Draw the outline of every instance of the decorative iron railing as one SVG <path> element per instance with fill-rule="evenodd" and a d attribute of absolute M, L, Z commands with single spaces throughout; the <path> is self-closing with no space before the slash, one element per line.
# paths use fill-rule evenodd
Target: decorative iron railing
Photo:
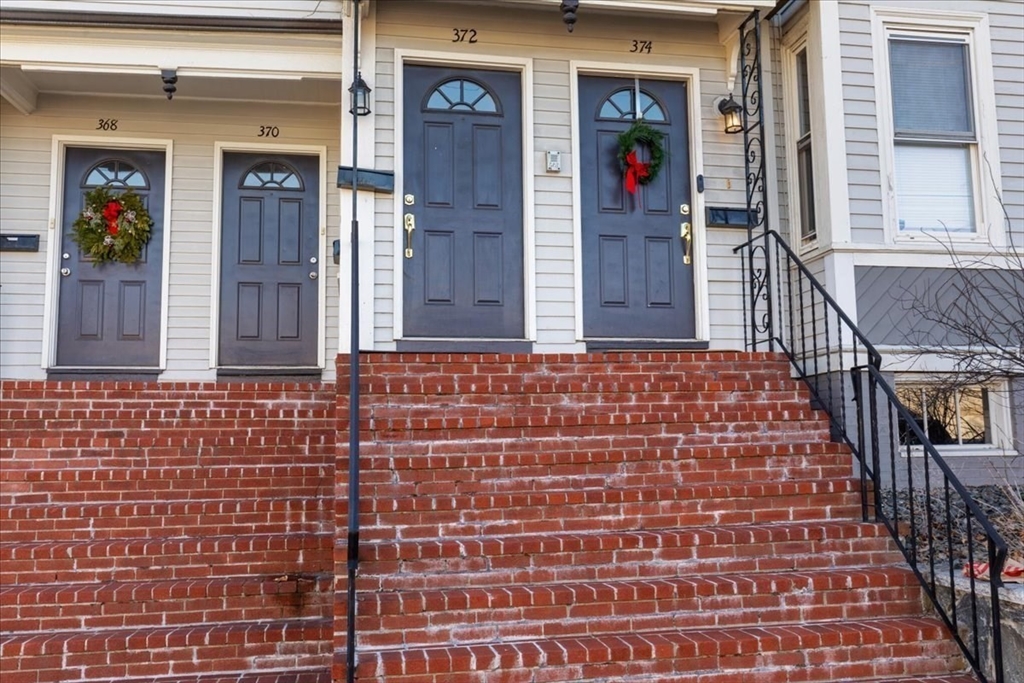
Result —
<path fill-rule="evenodd" d="M 859 470 L 864 521 L 875 520 L 885 525 L 975 672 L 984 683 L 1005 683 L 1002 658 L 999 591 L 1001 571 L 1007 555 L 1007 545 L 922 430 L 919 419 L 900 402 L 881 368 L 881 355 L 778 233 L 768 229 L 735 249 L 745 260 L 743 289 L 748 348 L 781 351 L 789 358 L 798 376 L 809 386 L 815 405 L 828 413 L 833 438 L 851 447 Z M 988 594 L 983 598 L 981 563 L 987 564 Z"/>

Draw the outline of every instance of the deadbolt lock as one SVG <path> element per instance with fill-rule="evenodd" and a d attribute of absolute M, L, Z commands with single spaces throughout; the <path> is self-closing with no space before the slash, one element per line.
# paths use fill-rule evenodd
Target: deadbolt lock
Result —
<path fill-rule="evenodd" d="M 414 195 L 410 194 L 404 194 L 404 203 L 406 206 L 410 206 L 414 205 L 415 201 Z"/>
<path fill-rule="evenodd" d="M 681 215 L 690 215 L 691 211 L 690 205 L 688 204 L 681 204 L 680 207 L 680 211 Z"/>

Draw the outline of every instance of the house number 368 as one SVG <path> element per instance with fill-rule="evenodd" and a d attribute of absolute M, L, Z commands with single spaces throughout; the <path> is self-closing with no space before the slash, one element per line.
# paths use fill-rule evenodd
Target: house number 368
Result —
<path fill-rule="evenodd" d="M 97 125 L 95 130 L 112 131 L 116 131 L 118 128 L 118 119 L 101 119 L 103 118 L 97 120 Z"/>

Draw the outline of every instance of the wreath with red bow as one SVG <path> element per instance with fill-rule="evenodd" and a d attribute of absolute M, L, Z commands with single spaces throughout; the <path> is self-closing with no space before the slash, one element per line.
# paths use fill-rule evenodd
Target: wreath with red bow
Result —
<path fill-rule="evenodd" d="M 642 121 L 638 120 L 634 122 L 630 128 L 618 136 L 619 149 L 618 158 L 623 169 L 626 190 L 632 194 L 636 194 L 639 185 L 647 184 L 655 180 L 664 162 L 665 152 L 662 143 L 664 137 L 663 133 Z M 646 162 L 639 161 L 637 154 L 637 148 L 640 144 L 644 145 L 649 149 L 650 160 Z"/>
<path fill-rule="evenodd" d="M 140 197 L 131 190 L 116 195 L 106 186 L 94 189 L 85 195 L 85 207 L 74 222 L 72 239 L 91 257 L 94 266 L 107 262 L 136 263 L 141 256 L 142 250 L 151 237 L 152 221 Z"/>

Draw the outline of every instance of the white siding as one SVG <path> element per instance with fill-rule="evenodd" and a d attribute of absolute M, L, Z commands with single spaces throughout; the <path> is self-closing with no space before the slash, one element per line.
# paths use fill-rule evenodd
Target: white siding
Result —
<path fill-rule="evenodd" d="M 921 3 L 914 0 L 894 0 L 883 3 L 864 0 L 844 0 L 839 4 L 843 78 L 852 229 L 854 242 L 881 243 L 885 241 L 882 217 L 881 180 L 876 116 L 874 70 L 871 40 L 870 5 L 875 4 L 921 8 Z M 967 0 L 949 7 L 958 11 L 989 14 L 1004 204 L 1018 245 L 1024 240 L 1024 36 L 1024 5 L 1018 0 Z"/>
<path fill-rule="evenodd" d="M 3 9 L 50 10 L 82 12 L 126 13 L 172 15 L 215 16 L 242 18 L 270 18 L 336 20 L 341 20 L 341 0 L 119 0 L 3 0 Z"/>
<path fill-rule="evenodd" d="M 706 205 L 744 206 L 742 140 L 722 133 L 720 116 L 712 107 L 713 100 L 725 94 L 725 58 L 716 23 L 702 23 L 693 19 L 637 19 L 621 14 L 586 13 L 569 35 L 557 11 L 499 8 L 477 9 L 472 6 L 390 0 L 377 5 L 377 72 L 374 93 L 377 116 L 376 153 L 377 168 L 395 168 L 394 87 L 394 48 L 495 56 L 530 57 L 533 61 L 535 223 L 538 351 L 554 351 L 575 344 L 575 312 L 571 152 L 570 60 L 596 61 L 622 67 L 656 65 L 700 69 L 704 175 L 706 180 Z M 713 347 L 736 348 L 742 345 L 742 329 L 734 324 L 735 313 L 741 309 L 738 262 L 729 249 L 745 231 L 712 230 L 707 233 L 711 303 L 711 333 Z M 375 340 L 378 348 L 391 348 L 394 337 L 393 291 L 394 211 L 391 197 L 380 197 L 376 208 Z M 543 152 L 554 149 L 563 153 L 561 174 L 545 173 Z M 452 43 L 452 27 L 476 28 L 478 44 Z M 627 51 L 632 38 L 654 41 L 652 55 L 633 55 Z"/>
<path fill-rule="evenodd" d="M 48 229 L 52 138 L 57 134 L 101 137 L 104 133 L 94 130 L 98 118 L 119 118 L 118 137 L 173 139 L 172 186 L 168 195 L 171 204 L 169 285 L 167 377 L 200 377 L 209 371 L 212 231 L 214 188 L 214 142 L 255 143 L 259 125 L 270 123 L 279 127 L 281 136 L 274 141 L 281 144 L 327 146 L 327 177 L 320 183 L 328 203 L 328 244 L 339 235 L 338 191 L 334 190 L 334 174 L 338 164 L 338 109 L 333 106 L 309 106 L 152 99 L 41 95 L 38 108 L 30 117 L 18 113 L 5 101 L 0 101 L 0 220 L 4 232 L 41 234 L 39 253 L 0 252 L 0 377 L 33 377 L 42 375 L 43 308 L 47 242 L 52 234 Z M 337 268 L 329 258 L 323 286 L 327 287 L 327 372 L 333 372 L 332 360 L 337 350 L 338 324 Z"/>

